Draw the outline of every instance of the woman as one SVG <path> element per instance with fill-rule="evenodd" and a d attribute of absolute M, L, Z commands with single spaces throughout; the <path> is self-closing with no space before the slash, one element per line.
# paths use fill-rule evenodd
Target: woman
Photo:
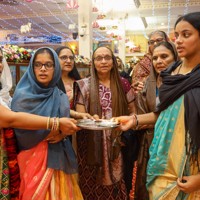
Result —
<path fill-rule="evenodd" d="M 118 66 L 118 70 L 120 74 L 121 77 L 125 78 L 130 82 L 131 82 L 131 78 L 127 72 L 126 72 L 124 68 L 125 68 L 125 67 L 120 57 L 116 56 L 116 58 Z"/>
<path fill-rule="evenodd" d="M 145 82 L 147 77 L 148 77 L 150 72 L 152 68 L 152 61 L 151 59 L 152 55 L 152 51 L 155 45 L 163 41 L 169 41 L 169 39 L 166 33 L 162 31 L 158 30 L 155 31 L 149 34 L 148 49 L 150 51 L 146 54 L 144 56 L 134 67 L 133 71 L 132 72 L 132 86 L 135 92 L 135 93 L 142 88 L 143 88 Z"/>
<path fill-rule="evenodd" d="M 153 67 L 147 80 L 142 91 L 138 92 L 138 93 L 134 102 L 137 114 L 142 114 L 151 112 L 155 111 L 156 105 L 158 102 L 158 90 L 162 82 L 160 76 L 160 72 L 167 68 L 169 65 L 178 60 L 177 52 L 173 43 L 169 42 L 163 42 L 156 44 L 152 52 L 152 59 Z M 135 166 L 133 171 L 136 172 L 136 180 L 134 176 L 132 183 L 132 189 L 130 195 L 130 199 L 134 199 L 143 200 L 143 199 L 148 200 L 148 193 L 146 189 L 146 172 L 147 162 L 149 158 L 149 153 L 148 153 L 151 142 L 153 137 L 153 133 L 154 129 L 149 127 L 145 127 L 145 130 L 141 131 L 138 135 L 140 142 L 140 148 L 137 163 Z"/>
<path fill-rule="evenodd" d="M 87 131 L 77 134 L 79 171 L 81 189 L 85 200 L 94 199 L 96 200 L 111 199 L 119 200 L 127 198 L 126 190 L 123 178 L 123 163 L 122 161 L 120 136 L 121 132 L 116 130 L 110 131 Z M 99 47 L 93 52 L 92 60 L 91 77 L 78 81 L 77 84 L 75 96 L 76 110 L 80 112 L 87 112 L 93 115 L 97 115 L 101 118 L 109 119 L 113 116 L 119 116 L 122 114 L 129 114 L 131 111 L 131 103 L 133 99 L 129 98 L 133 95 L 128 96 L 128 91 L 132 91 L 128 82 L 126 79 L 120 78 L 118 71 L 116 58 L 115 57 L 110 49 L 106 47 Z M 130 110 L 127 109 L 129 104 Z"/>
<path fill-rule="evenodd" d="M 61 46 L 56 49 L 56 52 L 59 58 L 61 68 L 62 72 L 61 78 L 58 84 L 58 87 L 65 93 L 66 93 L 69 99 L 70 103 L 70 107 L 72 108 L 73 104 L 73 85 L 75 80 L 80 80 L 80 76 L 76 68 L 74 58 L 75 60 L 75 56 L 73 52 L 69 47 L 65 46 Z"/>
<path fill-rule="evenodd" d="M 135 126 L 135 125 L 152 124 L 157 120 L 155 127 L 154 137 L 150 149 L 150 157 L 147 170 L 147 187 L 150 195 L 150 199 L 156 200 L 159 199 L 167 199 L 196 200 L 200 198 L 200 184 L 199 163 L 200 159 L 199 155 L 200 143 L 199 131 L 200 115 L 199 111 L 200 77 L 200 12 L 193 12 L 180 17 L 175 24 L 175 42 L 178 54 L 182 59 L 182 61 L 177 62 L 161 73 L 163 83 L 159 90 L 159 96 L 160 102 L 157 108 L 157 113 L 153 113 L 135 116 L 118 118 L 122 124 L 121 129 L 123 130 Z"/>
<path fill-rule="evenodd" d="M 2 74 L 0 79 L 0 83 L 2 87 L 2 89 L 0 91 L 0 97 L 2 98 L 3 102 L 2 102 L 4 106 L 9 107 L 10 107 L 10 104 L 12 99 L 9 92 L 10 92 L 10 91 L 12 87 L 12 77 L 9 66 L 8 67 L 8 63 L 7 63 L 5 58 L 4 57 L 2 61 L 3 69 Z"/>
<path fill-rule="evenodd" d="M 0 167 L 0 174 L 1 178 L 0 183 L 0 199 L 10 200 L 10 199 L 14 200 L 18 200 L 19 184 L 20 180 L 19 175 L 19 170 L 17 162 L 17 156 L 16 143 L 14 135 L 12 129 L 7 128 L 11 127 L 36 130 L 42 129 L 45 130 L 47 126 L 47 122 L 49 122 L 49 127 L 52 127 L 53 122 L 53 118 L 49 119 L 48 117 L 41 117 L 36 115 L 19 112 L 12 112 L 7 108 L 1 105 L 2 101 L 0 96 L 0 113 L 4 113 L 0 117 L 0 160 L 1 158 Z M 71 134 L 79 129 L 75 124 L 75 120 L 71 120 L 67 118 L 60 118 L 59 123 L 60 130 L 65 134 L 69 134 L 69 131 L 72 131 Z M 3 54 L 0 48 L 0 75 L 2 74 L 3 68 Z"/>
<path fill-rule="evenodd" d="M 28 69 L 18 84 L 13 97 L 12 108 L 15 111 L 21 111 L 53 117 L 53 123 L 51 130 L 27 131 L 20 129 L 15 129 L 15 132 L 20 153 L 18 155 L 18 162 L 20 170 L 20 176 L 21 180 L 19 196 L 21 200 L 38 199 L 50 199 L 54 200 L 67 199 L 71 199 L 81 200 L 83 199 L 77 183 L 77 165 L 75 155 L 72 148 L 71 143 L 65 134 L 59 133 L 58 117 L 69 117 L 70 106 L 66 95 L 57 88 L 57 84 L 61 76 L 61 70 L 56 52 L 50 48 L 45 47 L 37 50 L 31 59 Z M 49 129 L 49 124 L 47 121 L 47 129 Z"/>

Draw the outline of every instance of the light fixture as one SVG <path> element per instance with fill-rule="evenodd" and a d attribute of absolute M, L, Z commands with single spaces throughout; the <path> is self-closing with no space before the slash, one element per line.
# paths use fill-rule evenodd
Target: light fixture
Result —
<path fill-rule="evenodd" d="M 141 0 L 133 0 L 135 4 L 136 8 L 139 8 L 141 4 L 140 1 Z"/>
<path fill-rule="evenodd" d="M 148 25 L 146 21 L 145 17 L 141 17 L 141 19 L 143 23 L 145 28 L 147 28 Z"/>
<path fill-rule="evenodd" d="M 20 31 L 22 34 L 25 33 L 32 31 L 31 30 L 31 23 L 30 22 L 25 25 L 23 25 L 20 27 Z"/>

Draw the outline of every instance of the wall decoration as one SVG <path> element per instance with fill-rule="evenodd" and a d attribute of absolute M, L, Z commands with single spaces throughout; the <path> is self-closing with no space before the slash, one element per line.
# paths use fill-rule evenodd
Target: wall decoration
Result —
<path fill-rule="evenodd" d="M 66 9 L 78 9 L 79 5 L 78 7 L 78 0 L 67 0 L 66 3 Z"/>

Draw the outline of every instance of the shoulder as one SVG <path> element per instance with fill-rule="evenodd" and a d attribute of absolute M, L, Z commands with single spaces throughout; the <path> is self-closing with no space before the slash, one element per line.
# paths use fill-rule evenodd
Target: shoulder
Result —
<path fill-rule="evenodd" d="M 131 86 L 128 80 L 122 77 L 120 77 L 121 82 L 124 90 L 126 94 L 131 88 Z"/>
<path fill-rule="evenodd" d="M 75 83 L 79 85 L 79 87 L 85 86 L 89 84 L 90 82 L 90 77 L 86 78 L 85 78 L 75 81 Z"/>

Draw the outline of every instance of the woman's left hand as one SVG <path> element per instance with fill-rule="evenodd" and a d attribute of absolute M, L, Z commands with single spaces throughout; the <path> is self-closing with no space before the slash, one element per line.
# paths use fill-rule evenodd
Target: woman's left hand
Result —
<path fill-rule="evenodd" d="M 76 116 L 75 114 L 76 118 L 77 119 L 95 119 L 88 113 L 76 112 Z"/>
<path fill-rule="evenodd" d="M 49 135 L 47 136 L 46 140 L 50 143 L 55 143 L 59 142 L 65 138 L 67 136 L 65 136 L 58 131 L 51 131 Z"/>
<path fill-rule="evenodd" d="M 177 183 L 177 184 L 181 191 L 183 191 L 185 193 L 191 193 L 195 191 L 200 190 L 200 174 L 196 174 L 198 175 L 184 176 L 182 178 L 178 178 Z"/>

